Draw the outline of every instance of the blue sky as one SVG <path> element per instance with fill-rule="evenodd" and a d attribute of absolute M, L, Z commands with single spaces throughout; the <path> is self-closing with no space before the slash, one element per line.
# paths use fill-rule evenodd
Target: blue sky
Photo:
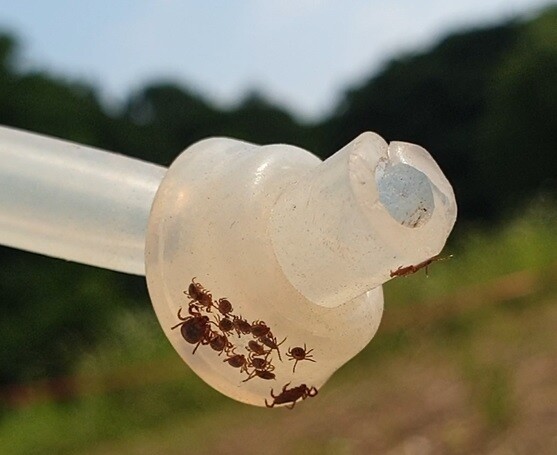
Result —
<path fill-rule="evenodd" d="M 305 117 L 324 116 L 345 88 L 357 83 L 377 70 L 383 62 L 400 52 L 422 49 L 454 29 L 489 23 L 519 14 L 530 13 L 553 2 L 545 0 L 388 0 L 375 1 L 353 0 L 96 0 L 92 1 L 60 0 L 0 0 L 0 29 L 14 32 L 21 39 L 24 66 L 45 69 L 57 75 L 83 78 L 100 89 L 107 100 L 119 100 L 148 81 L 159 79 L 171 79 L 193 88 L 216 102 L 226 104 L 237 101 L 251 88 L 261 91 L 274 101 Z"/>

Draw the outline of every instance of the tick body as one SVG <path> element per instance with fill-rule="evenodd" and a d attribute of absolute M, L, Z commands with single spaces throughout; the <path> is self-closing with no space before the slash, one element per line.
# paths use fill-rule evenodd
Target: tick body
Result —
<path fill-rule="evenodd" d="M 261 338 L 267 336 L 270 332 L 270 328 L 264 323 L 266 322 L 261 321 L 257 320 L 259 321 L 254 321 L 252 325 L 251 326 L 251 334 L 256 338 Z"/>
<path fill-rule="evenodd" d="M 229 316 L 233 311 L 233 307 L 231 303 L 228 299 L 224 298 L 220 298 L 216 303 L 216 305 L 215 305 L 217 309 L 221 314 L 225 316 Z"/>
<path fill-rule="evenodd" d="M 209 318 L 206 316 L 198 315 L 194 315 L 186 317 L 182 317 L 180 308 L 178 312 L 178 318 L 182 321 L 170 329 L 173 330 L 179 327 L 182 335 L 186 342 L 196 345 L 193 351 L 194 355 L 200 344 L 209 344 L 210 340 L 208 338 L 210 331 Z"/>
<path fill-rule="evenodd" d="M 213 333 L 209 343 L 210 347 L 215 351 L 217 351 L 220 356 L 223 352 L 227 352 L 231 350 L 233 346 L 228 340 L 226 336 L 218 333 Z"/>
<path fill-rule="evenodd" d="M 318 394 L 318 390 L 314 387 L 309 387 L 305 384 L 301 384 L 300 386 L 289 388 L 290 383 L 287 383 L 283 388 L 280 394 L 275 395 L 272 388 L 270 393 L 273 400 L 270 404 L 265 400 L 266 407 L 271 408 L 277 405 L 291 403 L 291 405 L 285 407 L 289 409 L 293 409 L 295 405 L 298 400 L 304 400 L 308 397 L 313 397 Z"/>
<path fill-rule="evenodd" d="M 213 305 L 212 294 L 199 283 L 195 282 L 195 277 L 194 277 L 188 288 L 188 292 L 183 292 L 190 298 L 192 303 L 196 303 L 202 307 L 208 312 L 210 312 Z"/>
<path fill-rule="evenodd" d="M 250 340 L 248 343 L 247 349 L 255 355 L 259 355 L 259 356 L 268 354 L 270 351 L 265 350 L 264 346 L 261 344 L 254 340 Z"/>
<path fill-rule="evenodd" d="M 441 259 L 438 254 L 416 265 L 402 266 L 395 270 L 390 272 L 390 278 L 396 277 L 407 276 L 415 273 L 424 267 L 426 270 L 426 276 L 427 274 L 427 270 L 428 266 L 435 262 L 447 259 L 451 259 L 452 255 L 442 258 Z"/>
<path fill-rule="evenodd" d="M 274 366 L 265 358 L 257 357 L 252 354 L 248 357 L 248 362 L 250 366 L 257 370 L 264 371 L 262 370 L 272 371 L 274 370 Z"/>
<path fill-rule="evenodd" d="M 244 319 L 240 316 L 235 316 L 232 321 L 233 323 L 234 328 L 236 331 L 239 337 L 243 334 L 250 334 L 251 332 L 252 327 L 247 320 Z"/>
<path fill-rule="evenodd" d="M 295 347 L 289 349 L 286 355 L 289 359 L 295 361 L 293 368 L 293 373 L 295 373 L 296 364 L 300 361 L 307 360 L 312 362 L 316 362 L 313 359 L 313 355 L 309 354 L 313 351 L 313 349 L 307 350 L 306 344 L 304 342 L 304 347 Z"/>
<path fill-rule="evenodd" d="M 279 343 L 277 343 L 277 339 L 269 333 L 267 336 L 258 339 L 264 345 L 268 347 L 272 350 L 276 350 L 278 354 L 279 360 L 283 361 L 282 360 L 279 348 L 280 344 L 281 345 L 286 341 L 286 337 Z"/>
<path fill-rule="evenodd" d="M 227 363 L 234 368 L 239 368 L 241 372 L 245 372 L 249 374 L 247 370 L 247 361 L 246 357 L 242 354 L 235 354 L 232 348 L 231 353 L 234 354 L 222 361 Z"/>
<path fill-rule="evenodd" d="M 234 330 L 234 325 L 232 320 L 227 317 L 225 317 L 221 318 L 218 314 L 217 317 L 217 322 L 215 323 L 219 329 L 224 333 L 222 334 L 228 335 L 232 334 Z"/>

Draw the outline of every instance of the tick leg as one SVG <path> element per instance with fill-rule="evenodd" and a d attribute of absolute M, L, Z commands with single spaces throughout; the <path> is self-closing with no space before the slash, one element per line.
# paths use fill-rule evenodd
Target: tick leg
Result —
<path fill-rule="evenodd" d="M 250 374 L 249 375 L 245 380 L 241 381 L 243 382 L 246 382 L 250 380 L 251 379 L 256 376 L 255 372 L 254 372 Z M 275 398 L 274 395 L 273 398 Z"/>
<path fill-rule="evenodd" d="M 180 307 L 178 311 L 177 316 L 179 319 L 183 321 L 187 319 L 188 318 L 184 318 L 181 314 L 182 310 L 182 307 Z"/>
<path fill-rule="evenodd" d="M 171 326 L 171 330 L 173 330 L 178 327 L 184 324 L 184 322 L 181 322 L 176 325 L 172 327 Z"/>
<path fill-rule="evenodd" d="M 201 343 L 201 341 L 199 341 L 195 347 L 192 353 L 192 355 L 195 354 L 196 351 Z"/>
<path fill-rule="evenodd" d="M 285 337 L 281 342 L 277 344 L 277 350 L 276 348 L 278 355 L 279 359 L 282 363 L 282 360 L 279 348 L 278 347 L 284 343 L 286 341 L 287 337 Z"/>

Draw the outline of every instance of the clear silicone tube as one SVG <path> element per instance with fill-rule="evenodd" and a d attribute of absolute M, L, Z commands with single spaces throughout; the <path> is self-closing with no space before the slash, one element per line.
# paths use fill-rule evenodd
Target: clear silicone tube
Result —
<path fill-rule="evenodd" d="M 164 167 L 101 150 L 0 126 L 0 243 L 12 247 L 109 269 L 135 274 L 144 274 L 144 245 L 148 216 L 155 193 L 166 171 Z"/>
<path fill-rule="evenodd" d="M 166 169 L 115 154 L 11 130 L 0 129 L 0 243 L 107 268 L 146 275 L 150 296 L 163 330 L 179 354 L 197 374 L 216 389 L 237 400 L 256 405 L 285 405 L 312 395 L 342 365 L 366 346 L 378 329 L 383 309 L 382 283 L 393 277 L 393 271 L 426 261 L 441 251 L 456 219 L 456 205 L 451 186 L 427 151 L 415 145 L 397 142 L 388 144 L 375 133 L 364 133 L 324 162 L 305 150 L 287 145 L 260 146 L 226 138 L 211 138 L 190 146 Z M 222 321 L 248 323 L 246 331 L 223 328 Z M 210 296 L 208 306 L 192 293 L 190 284 Z M 311 358 L 296 362 L 293 353 L 311 349 Z M 218 300 L 226 297 L 231 311 L 218 311 Z"/>

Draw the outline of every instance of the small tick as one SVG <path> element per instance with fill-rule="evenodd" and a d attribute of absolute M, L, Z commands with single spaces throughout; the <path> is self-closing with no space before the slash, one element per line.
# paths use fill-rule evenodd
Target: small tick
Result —
<path fill-rule="evenodd" d="M 270 333 L 270 329 L 266 324 L 265 322 L 261 321 L 257 320 L 259 321 L 254 321 L 251 326 L 251 334 L 256 338 L 260 338 L 264 337 Z"/>
<path fill-rule="evenodd" d="M 210 347 L 215 351 L 217 351 L 219 356 L 224 352 L 228 352 L 233 348 L 232 344 L 228 340 L 226 336 L 218 333 L 213 333 L 209 343 Z"/>
<path fill-rule="evenodd" d="M 201 306 L 204 307 L 207 312 L 211 312 L 211 306 L 213 306 L 212 296 L 210 292 L 206 289 L 199 283 L 195 282 L 195 276 L 188 288 L 188 291 L 183 291 L 191 300 L 191 302 L 195 302 Z"/>
<path fill-rule="evenodd" d="M 255 354 L 256 355 L 264 355 L 271 351 L 266 351 L 263 345 L 254 340 L 250 340 L 248 343 L 247 350 Z"/>
<path fill-rule="evenodd" d="M 289 384 L 291 383 L 287 383 L 283 388 L 279 395 L 274 395 L 272 388 L 271 391 L 271 397 L 273 398 L 273 402 L 269 404 L 265 398 L 265 403 L 266 407 L 271 408 L 277 405 L 289 403 L 292 405 L 286 406 L 289 409 L 293 409 L 295 405 L 298 400 L 304 400 L 308 397 L 313 397 L 318 394 L 318 390 L 314 387 L 308 388 L 306 384 L 301 384 L 300 386 L 288 389 Z"/>
<path fill-rule="evenodd" d="M 196 345 L 193 351 L 194 355 L 200 344 L 209 344 L 210 340 L 207 338 L 210 334 L 209 318 L 207 316 L 195 315 L 184 317 L 181 314 L 181 307 L 177 315 L 181 322 L 172 327 L 171 330 L 173 330 L 180 327 L 181 333 L 186 342 Z"/>
<path fill-rule="evenodd" d="M 234 328 L 236 331 L 239 337 L 243 334 L 250 334 L 251 332 L 252 327 L 247 320 L 244 319 L 240 316 L 234 316 L 233 320 L 232 320 Z"/>
<path fill-rule="evenodd" d="M 228 299 L 224 298 L 220 298 L 216 303 L 216 305 L 215 305 L 217 309 L 221 314 L 225 316 L 229 316 L 232 312 L 233 311 L 233 307 L 231 303 Z"/>
<path fill-rule="evenodd" d="M 233 349 L 232 348 L 230 352 L 234 355 L 232 355 L 222 361 L 227 363 L 234 368 L 239 368 L 241 372 L 245 372 L 249 374 L 247 370 L 247 361 L 245 356 L 241 354 L 235 354 Z"/>
<path fill-rule="evenodd" d="M 313 355 L 309 354 L 313 351 L 313 349 L 307 350 L 305 342 L 303 347 L 295 347 L 289 349 L 286 355 L 290 360 L 295 360 L 293 368 L 293 374 L 295 371 L 296 366 L 299 361 L 307 360 L 313 362 L 317 362 L 313 359 Z"/>
<path fill-rule="evenodd" d="M 279 343 L 277 343 L 277 338 L 273 336 L 270 333 L 266 336 L 258 339 L 264 345 L 268 347 L 272 350 L 276 350 L 278 354 L 279 360 L 283 361 L 282 360 L 279 348 L 280 344 L 281 345 L 286 341 L 286 337 Z"/>
<path fill-rule="evenodd" d="M 390 278 L 397 277 L 407 276 L 415 273 L 424 267 L 426 270 L 426 277 L 428 274 L 428 266 L 435 262 L 444 260 L 452 258 L 452 255 L 442 258 L 440 258 L 438 254 L 416 265 L 402 266 L 395 270 L 390 272 Z"/>

